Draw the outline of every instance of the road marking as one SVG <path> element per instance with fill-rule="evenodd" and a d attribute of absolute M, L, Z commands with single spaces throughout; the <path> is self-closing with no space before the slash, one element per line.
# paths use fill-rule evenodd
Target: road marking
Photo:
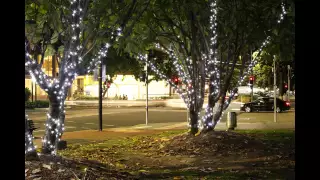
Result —
<path fill-rule="evenodd" d="M 250 118 L 239 118 L 239 120 L 250 120 Z"/>
<path fill-rule="evenodd" d="M 67 126 L 64 128 L 68 129 L 77 128 L 72 126 Z"/>
<path fill-rule="evenodd" d="M 116 125 L 104 125 L 102 126 L 106 126 L 111 127 Z"/>
<path fill-rule="evenodd" d="M 236 111 L 240 111 L 240 109 L 232 109 L 230 110 Z"/>
<path fill-rule="evenodd" d="M 84 124 L 94 125 L 96 123 L 86 123 Z"/>
<path fill-rule="evenodd" d="M 142 128 L 148 128 L 153 126 L 139 126 L 137 127 L 132 127 L 135 128 L 139 129 Z"/>
<path fill-rule="evenodd" d="M 250 117 L 252 118 L 239 118 L 239 120 L 244 120 L 257 119 L 254 117 Z"/>
<path fill-rule="evenodd" d="M 33 132 L 44 132 L 46 130 L 36 130 Z"/>
<path fill-rule="evenodd" d="M 244 104 L 241 102 L 231 102 L 231 104 Z"/>

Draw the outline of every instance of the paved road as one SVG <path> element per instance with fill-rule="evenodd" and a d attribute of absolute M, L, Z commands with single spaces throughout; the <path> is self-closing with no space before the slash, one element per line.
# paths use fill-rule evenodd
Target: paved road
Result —
<path fill-rule="evenodd" d="M 103 108 L 103 128 L 110 128 L 127 127 L 145 124 L 145 109 L 140 107 L 134 108 Z M 77 131 L 81 130 L 98 129 L 98 109 L 88 109 L 78 108 L 74 109 L 67 110 L 65 123 L 67 132 Z M 167 125 L 174 124 L 183 122 L 187 122 L 187 115 L 186 110 L 182 110 L 166 108 L 149 108 L 149 116 L 148 123 L 158 123 L 161 127 L 162 123 Z M 239 113 L 238 118 L 238 122 L 264 122 L 273 121 L 273 113 Z M 30 119 L 34 120 L 36 126 L 40 127 L 35 133 L 36 136 L 42 135 L 44 130 L 44 126 L 46 115 L 46 111 L 37 111 L 35 112 L 28 112 Z M 278 122 L 287 121 L 294 122 L 294 112 L 288 112 L 286 113 L 280 113 L 278 117 Z M 234 111 L 239 112 L 240 104 L 231 104 L 227 111 Z M 226 121 L 226 112 L 221 121 Z"/>

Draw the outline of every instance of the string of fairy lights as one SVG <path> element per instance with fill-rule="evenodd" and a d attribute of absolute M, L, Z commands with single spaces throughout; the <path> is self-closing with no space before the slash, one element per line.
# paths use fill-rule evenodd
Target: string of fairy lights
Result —
<path fill-rule="evenodd" d="M 50 78 L 46 75 L 38 64 L 36 60 L 33 60 L 26 47 L 25 57 L 26 61 L 25 65 L 29 71 L 33 81 L 39 85 L 45 92 L 57 95 L 57 101 L 59 104 L 60 113 L 57 117 L 53 117 L 48 113 L 47 115 L 48 119 L 45 125 L 50 134 L 55 136 L 58 141 L 52 142 L 50 136 L 46 136 L 42 139 L 43 145 L 49 147 L 52 154 L 56 154 L 57 143 L 60 139 L 65 128 L 63 120 L 65 116 L 64 103 L 68 90 L 72 84 L 73 80 L 77 77 L 77 64 L 82 63 L 83 61 L 80 55 L 82 48 L 79 41 L 81 34 L 80 29 L 82 26 L 83 11 L 81 7 L 81 0 L 71 0 L 72 21 L 71 25 L 72 33 L 72 42 L 66 59 L 62 66 L 59 80 L 55 78 Z M 191 104 L 195 103 L 191 95 L 195 92 L 193 87 L 188 85 L 192 82 L 190 76 L 183 72 L 183 68 L 179 63 L 178 58 L 170 48 L 167 52 L 174 61 L 174 64 L 181 78 L 188 84 L 187 92 L 173 83 L 172 80 L 158 70 L 154 64 L 148 60 L 148 55 L 139 55 L 138 58 L 148 63 L 152 70 L 174 87 L 189 109 Z M 215 76 L 214 81 L 209 83 L 215 87 L 215 90 L 212 95 L 218 94 L 219 88 L 218 80 L 220 77 L 219 71 L 216 67 L 217 62 L 216 59 L 216 48 L 212 48 L 210 52 L 209 56 L 203 55 L 205 59 L 209 59 L 208 66 L 206 70 L 210 76 Z M 91 72 L 96 67 L 101 64 L 102 58 L 106 57 L 110 44 L 107 44 L 100 49 L 97 56 L 91 60 L 89 67 L 87 69 L 87 73 Z M 211 45 L 214 47 L 216 43 L 216 29 L 217 25 L 216 20 L 216 2 L 214 1 L 211 5 L 212 16 L 210 18 L 210 22 L 213 35 L 211 39 Z M 33 146 L 33 137 L 30 133 L 26 134 L 25 153 L 35 150 L 36 146 Z M 204 126 L 203 122 L 208 115 L 213 116 L 213 109 L 207 106 L 205 116 L 200 121 L 200 112 L 198 112 L 198 128 L 202 129 Z M 256 56 L 249 65 L 248 69 L 236 84 L 241 85 L 245 78 L 256 64 L 257 63 Z M 237 91 L 232 91 L 229 99 L 225 101 L 223 109 L 227 108 L 236 92 Z M 279 18 L 278 23 L 282 22 L 286 13 L 283 2 L 281 5 L 282 11 Z M 259 53 L 270 43 L 270 37 L 267 37 L 260 48 Z M 116 35 L 121 36 L 121 29 L 118 29 Z M 218 122 L 220 121 L 225 111 L 223 110 Z M 191 65 L 191 58 L 186 59 Z M 210 123 L 206 126 L 213 126 L 214 124 Z"/>
<path fill-rule="evenodd" d="M 210 24 L 210 28 L 212 31 L 212 36 L 210 39 L 210 44 L 212 48 L 210 48 L 210 50 L 209 55 L 203 54 L 203 57 L 209 61 L 207 65 L 208 67 L 206 68 L 208 73 L 209 81 L 209 92 L 208 99 L 213 98 L 217 96 L 219 92 L 220 80 L 220 73 L 218 69 L 217 68 L 218 63 L 217 62 L 217 46 L 216 48 L 217 40 L 217 6 L 216 1 L 213 1 L 210 5 L 211 9 Z M 205 109 L 205 113 L 203 117 L 202 116 L 202 121 L 198 120 L 198 125 L 199 129 L 203 129 L 204 127 L 208 128 L 213 125 L 212 124 L 211 122 L 205 122 L 208 118 L 213 116 L 213 109 L 209 104 L 209 100 L 208 103 Z"/>
<path fill-rule="evenodd" d="M 217 26 L 216 19 L 217 8 L 215 0 L 211 5 L 211 10 L 212 14 L 210 17 L 210 23 L 213 35 L 214 37 L 210 38 L 213 49 L 210 49 L 209 57 L 204 54 L 201 56 L 205 59 L 209 59 L 208 66 L 205 71 L 209 72 L 209 77 L 215 76 L 214 80 L 208 84 L 215 87 L 215 91 L 209 94 L 213 96 L 219 94 L 219 84 L 218 84 L 220 76 L 220 72 L 217 68 L 217 53 L 215 48 L 217 35 L 216 30 Z M 205 114 L 202 118 L 202 122 L 198 117 L 198 125 L 197 125 L 200 130 L 204 128 L 204 126 L 208 127 L 212 127 L 219 123 L 231 101 L 233 97 L 237 92 L 237 90 L 231 92 L 231 94 L 227 100 L 222 104 L 216 109 L 223 108 L 220 116 L 218 122 L 210 122 L 204 125 L 205 120 L 210 116 L 214 116 L 213 109 L 208 106 L 206 108 Z M 265 48 L 270 42 L 270 36 L 268 36 L 259 49 L 258 54 L 251 62 L 247 70 L 240 79 L 237 83 L 238 86 L 242 84 L 246 76 L 251 72 L 252 68 L 256 65 L 257 61 L 257 57 L 261 54 L 263 48 Z M 188 99 L 180 88 L 173 85 L 175 89 L 178 89 L 178 93 L 185 102 L 191 102 L 186 104 L 189 109 L 191 103 L 195 103 L 194 102 L 189 95 Z M 171 84 L 174 84 L 165 75 L 158 70 L 152 62 L 148 62 L 150 65 L 152 70 L 158 74 L 161 77 Z M 281 23 L 284 18 L 284 15 L 287 13 L 285 9 L 284 3 L 281 4 L 282 12 L 279 19 L 277 23 Z M 182 72 L 179 72 L 183 69 L 180 64 L 174 63 L 177 70 L 182 77 L 182 78 L 186 78 L 185 77 Z M 192 87 L 190 91 L 188 88 L 187 94 L 192 94 L 194 91 Z M 171 56 L 176 61 L 177 63 L 177 56 Z M 170 54 L 171 53 L 161 47 L 166 53 Z M 144 59 L 144 61 L 147 61 L 147 57 L 139 59 Z M 160 48 L 159 43 L 155 47 Z M 201 115 L 199 111 L 198 116 Z M 190 123 L 189 126 L 193 126 Z"/>
<path fill-rule="evenodd" d="M 240 79 L 237 84 L 237 86 L 240 86 L 243 82 L 244 78 L 251 72 L 253 67 L 258 63 L 257 58 L 261 53 L 264 47 L 265 48 L 270 42 L 271 38 L 269 35 L 264 42 L 263 42 L 261 47 L 259 49 L 258 54 L 251 62 L 248 68 L 248 69 Z M 224 111 L 229 105 L 234 96 L 237 92 L 237 90 L 235 90 L 230 93 L 229 99 L 224 102 L 224 110 L 222 112 L 222 116 L 221 114 L 219 121 L 217 122 L 220 122 L 225 111 Z M 284 18 L 284 17 L 287 13 L 285 9 L 285 4 L 283 3 L 281 3 L 281 7 L 282 13 L 281 11 L 280 16 L 277 22 L 279 23 L 283 22 Z"/>
<path fill-rule="evenodd" d="M 25 131 L 25 154 L 29 153 L 30 152 L 35 151 L 37 147 L 35 145 L 34 147 L 33 140 L 34 138 L 30 132 L 28 128 L 27 130 L 29 131 Z M 28 124 L 29 119 L 27 114 L 25 112 L 25 119 Z M 26 124 L 27 126 L 29 125 L 27 124 Z"/>
<path fill-rule="evenodd" d="M 83 26 L 83 10 L 81 6 L 81 0 L 72 0 L 70 6 L 72 14 L 71 23 L 71 35 L 70 48 L 69 46 L 67 57 L 62 57 L 64 58 L 61 64 L 61 67 L 58 79 L 54 78 L 50 78 L 46 75 L 38 64 L 36 60 L 32 59 L 31 55 L 28 52 L 27 47 L 28 43 L 26 40 L 26 50 L 25 58 L 26 62 L 25 65 L 27 69 L 28 69 L 33 81 L 40 86 L 40 88 L 47 92 L 48 94 L 52 94 L 56 95 L 56 103 L 58 103 L 59 113 L 58 115 L 55 114 L 53 118 L 48 112 L 47 115 L 47 121 L 45 125 L 47 131 L 46 135 L 42 139 L 43 147 L 47 148 L 55 156 L 57 147 L 56 149 L 58 143 L 61 139 L 62 134 L 65 129 L 64 121 L 65 115 L 64 102 L 67 95 L 68 89 L 71 87 L 72 83 L 77 76 L 77 66 L 83 62 L 81 55 L 82 46 L 80 45 L 81 31 L 80 31 Z M 107 56 L 108 48 L 111 46 L 107 42 L 98 52 L 96 56 L 90 61 L 90 64 L 87 69 L 87 73 L 89 73 L 99 65 L 101 64 L 103 58 Z M 113 34 L 112 38 L 116 37 L 121 35 L 121 29 L 117 28 L 117 33 Z M 52 103 L 51 106 L 55 106 L 57 105 Z M 55 139 L 51 139 L 51 137 L 55 137 Z"/>
<path fill-rule="evenodd" d="M 181 100 L 182 98 L 185 104 L 189 104 L 188 98 L 186 97 L 186 93 L 183 92 L 183 89 L 174 84 L 170 78 L 167 78 L 167 76 L 156 68 L 156 67 L 152 62 L 148 61 L 148 56 L 147 54 L 143 55 L 139 54 L 138 57 L 138 59 L 146 63 L 150 66 L 151 70 L 152 70 L 157 73 L 157 75 L 164 79 L 166 79 L 167 83 L 168 82 L 176 91 L 177 89 L 178 95 L 179 93 Z"/>
<path fill-rule="evenodd" d="M 175 54 L 173 49 L 170 46 L 167 51 L 165 48 L 161 47 L 159 43 L 158 43 L 154 46 L 159 49 L 160 49 L 168 54 L 170 59 L 172 59 L 177 72 L 178 72 L 178 75 L 182 82 L 183 82 L 186 84 L 187 84 L 188 91 L 185 92 L 188 94 L 184 95 L 184 101 L 188 103 L 186 103 L 187 107 L 190 107 L 192 101 L 189 100 L 191 95 L 190 93 L 192 93 L 195 91 L 189 91 L 191 88 L 191 83 L 192 83 L 190 74 L 189 74 L 183 70 L 183 66 L 179 63 L 179 59 L 177 55 Z M 179 92 L 183 92 L 183 90 L 174 84 L 174 85 L 173 85 L 174 89 L 178 89 Z M 147 62 L 149 63 L 151 68 L 156 69 L 156 68 L 152 62 Z M 173 83 L 169 80 L 167 82 L 171 84 L 173 84 Z M 167 79 L 170 79 L 164 75 L 162 76 L 166 78 Z M 148 59 L 144 59 L 145 63 L 147 60 Z M 141 55 L 140 57 L 142 57 Z M 145 57 L 147 57 L 146 55 Z"/>

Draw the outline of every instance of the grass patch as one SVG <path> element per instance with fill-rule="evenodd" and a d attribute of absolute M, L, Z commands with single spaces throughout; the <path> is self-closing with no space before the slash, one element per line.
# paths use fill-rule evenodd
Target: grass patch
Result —
<path fill-rule="evenodd" d="M 222 171 L 224 170 L 219 171 L 209 172 L 189 171 L 173 170 L 175 171 L 165 170 L 150 170 L 148 175 L 144 176 L 147 178 L 155 178 L 159 177 L 168 178 L 183 177 L 184 179 L 191 180 L 201 178 L 199 179 L 208 180 L 213 180 L 217 179 L 226 180 L 238 180 L 252 178 L 252 177 L 264 179 L 286 179 L 286 177 L 284 176 L 279 176 L 279 174 L 270 173 L 266 176 L 265 171 L 258 171 L 260 170 L 244 172 L 234 171 Z"/>
<path fill-rule="evenodd" d="M 286 179 L 294 176 L 294 130 L 237 130 L 231 133 L 223 131 L 213 132 L 195 137 L 186 136 L 187 130 L 173 130 L 150 135 L 143 135 L 114 139 L 88 144 L 72 144 L 65 150 L 59 152 L 61 156 L 69 157 L 81 160 L 91 160 L 100 162 L 106 167 L 119 171 L 124 171 L 136 176 L 140 179 L 176 179 L 181 176 L 184 179 L 246 179 L 250 178 L 259 179 Z"/>
<path fill-rule="evenodd" d="M 253 136 L 252 135 L 264 140 L 275 141 L 280 141 L 278 142 L 284 141 L 284 142 L 288 140 L 294 139 L 295 135 L 295 130 L 236 130 L 235 132 L 249 135 Z"/>

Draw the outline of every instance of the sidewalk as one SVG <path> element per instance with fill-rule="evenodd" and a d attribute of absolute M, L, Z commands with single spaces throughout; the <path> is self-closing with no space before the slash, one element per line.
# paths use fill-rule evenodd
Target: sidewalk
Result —
<path fill-rule="evenodd" d="M 144 124 L 129 127 L 119 128 L 107 128 L 100 132 L 96 130 L 88 130 L 69 132 L 65 132 L 62 139 L 67 141 L 68 144 L 81 143 L 89 143 L 115 139 L 120 138 L 130 137 L 140 135 L 151 135 L 156 133 L 160 133 L 164 131 L 177 130 L 188 130 L 188 125 L 186 121 L 182 123 L 151 123 L 147 126 Z M 282 129 L 294 129 L 295 127 L 294 122 L 288 123 L 289 122 L 283 123 L 279 123 L 270 122 L 266 123 L 238 123 L 238 127 L 235 129 L 244 130 L 260 130 L 269 129 L 267 130 L 273 129 L 277 130 Z M 221 122 L 216 126 L 215 130 L 226 130 L 226 124 Z M 35 139 L 35 144 L 39 147 L 41 147 L 41 139 Z"/>
<path fill-rule="evenodd" d="M 187 122 L 183 122 L 181 123 L 151 123 L 147 126 L 144 124 L 134 126 L 126 128 L 112 128 L 108 129 L 108 130 L 116 132 L 125 132 L 129 130 L 172 130 L 185 129 L 189 128 Z M 276 123 L 272 122 L 266 122 L 248 123 L 242 122 L 237 124 L 237 128 L 236 129 L 250 130 L 254 130 L 254 129 L 258 130 L 269 129 L 294 129 L 295 127 L 295 123 L 293 122 L 280 122 Z M 220 130 L 225 130 L 227 129 L 226 124 L 225 122 L 220 122 L 215 128 L 215 129 Z"/>

